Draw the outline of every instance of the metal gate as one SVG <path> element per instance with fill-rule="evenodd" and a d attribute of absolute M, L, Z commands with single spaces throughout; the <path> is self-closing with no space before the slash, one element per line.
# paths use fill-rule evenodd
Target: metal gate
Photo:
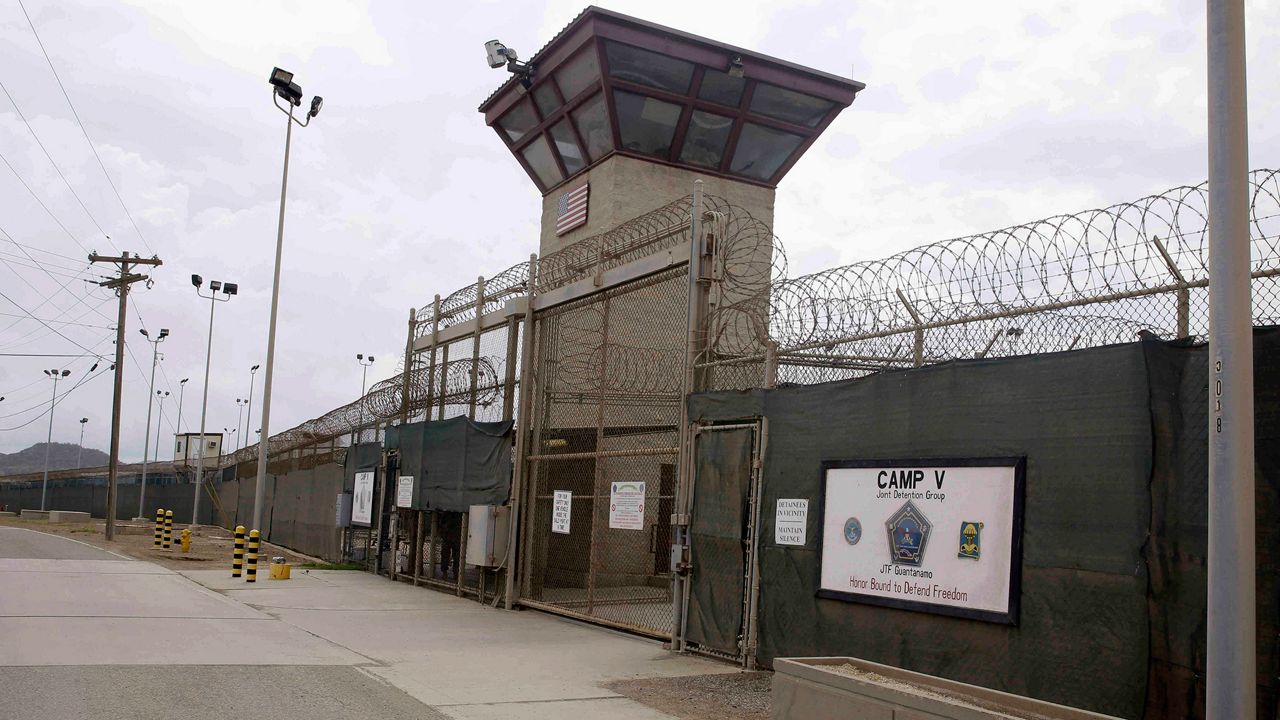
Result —
<path fill-rule="evenodd" d="M 754 664 L 755 604 L 758 588 L 757 530 L 759 523 L 761 428 L 757 421 L 698 427 L 694 438 L 694 468 L 689 529 L 690 578 L 684 600 L 683 627 L 680 634 L 682 648 L 738 661 L 745 666 Z"/>
<path fill-rule="evenodd" d="M 672 637 L 670 546 L 683 381 L 688 285 L 686 268 L 677 266 L 610 290 L 540 312 L 536 317 L 534 373 L 536 383 L 532 434 L 527 458 L 529 512 L 525 523 L 522 604 L 662 638 Z"/>

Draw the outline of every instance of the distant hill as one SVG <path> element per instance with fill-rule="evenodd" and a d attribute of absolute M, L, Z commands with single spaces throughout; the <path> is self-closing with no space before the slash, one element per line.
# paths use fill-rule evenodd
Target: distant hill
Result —
<path fill-rule="evenodd" d="M 23 450 L 9 454 L 0 453 L 0 476 L 43 471 L 45 464 L 45 443 L 38 443 Z M 77 456 L 80 448 L 76 444 L 55 442 L 50 445 L 49 458 L 49 470 L 73 469 L 77 468 Z M 108 463 L 109 455 L 102 451 L 85 447 L 80 462 L 80 467 L 101 467 Z"/>

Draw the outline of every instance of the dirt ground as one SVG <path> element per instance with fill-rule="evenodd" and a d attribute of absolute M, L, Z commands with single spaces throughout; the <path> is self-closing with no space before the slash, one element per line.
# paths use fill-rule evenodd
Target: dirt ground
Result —
<path fill-rule="evenodd" d="M 767 720 L 772 717 L 771 684 L 772 674 L 767 672 L 742 672 L 738 673 L 618 681 L 605 685 L 611 690 L 663 712 L 685 720 Z"/>
<path fill-rule="evenodd" d="M 180 546 L 181 531 L 188 526 L 174 526 L 172 548 L 168 551 L 153 549 L 154 524 L 120 520 L 115 524 L 116 536 L 110 543 L 104 539 L 105 521 L 97 520 L 87 523 L 55 523 L 17 518 L 0 518 L 0 526 L 20 527 L 65 536 L 124 555 L 156 563 L 175 570 L 213 569 L 224 565 L 230 573 L 234 544 L 234 533 L 219 527 L 198 525 L 193 531 L 190 552 L 182 553 Z M 264 577 L 268 569 L 264 566 L 273 557 L 282 556 L 294 566 L 319 560 L 263 542 L 259 555 L 259 574 Z"/>

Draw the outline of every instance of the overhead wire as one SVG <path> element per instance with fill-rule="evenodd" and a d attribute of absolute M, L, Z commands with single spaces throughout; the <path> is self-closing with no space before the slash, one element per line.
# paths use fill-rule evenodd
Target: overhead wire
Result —
<path fill-rule="evenodd" d="M 18 104 L 2 81 L 0 81 L 0 89 L 6 96 L 33 138 L 57 173 L 59 177 L 101 235 L 111 242 L 109 234 L 105 231 L 68 180 L 63 172 L 28 121 Z"/>
<path fill-rule="evenodd" d="M 154 255 L 154 251 L 146 240 L 106 169 L 104 164 L 85 127 L 58 73 L 22 0 L 17 0 L 46 61 L 89 147 L 121 207 L 124 211 L 139 238 L 148 251 Z"/>
<path fill-rule="evenodd" d="M 113 369 L 113 365 L 108 365 L 107 367 L 84 377 L 72 387 L 59 396 L 55 397 L 50 404 L 50 408 L 40 414 L 21 424 L 12 427 L 4 428 L 0 428 L 0 432 L 12 431 L 25 427 L 42 418 L 52 409 L 70 394 L 90 380 L 100 376 Z"/>

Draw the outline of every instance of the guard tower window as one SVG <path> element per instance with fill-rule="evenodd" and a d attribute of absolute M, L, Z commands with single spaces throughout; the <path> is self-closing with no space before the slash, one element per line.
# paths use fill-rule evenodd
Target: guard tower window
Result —
<path fill-rule="evenodd" d="M 525 146 L 521 153 L 525 161 L 537 176 L 540 182 L 546 187 L 552 186 L 564 179 L 558 165 L 552 156 L 545 137 L 539 136 Z"/>
<path fill-rule="evenodd" d="M 732 130 L 734 119 L 702 111 L 694 111 L 687 129 L 683 148 L 680 155 L 680 161 L 695 165 L 715 169 L 719 167 L 722 161 L 724 149 Z"/>
<path fill-rule="evenodd" d="M 636 152 L 667 158 L 681 113 L 681 106 L 651 98 L 619 90 L 614 95 L 619 127 L 623 148 Z"/>
<path fill-rule="evenodd" d="M 708 69 L 704 73 L 698 93 L 698 97 L 703 100 L 735 108 L 739 106 L 745 83 L 743 78 L 731 76 L 724 72 Z"/>
<path fill-rule="evenodd" d="M 606 42 L 605 47 L 611 78 L 648 86 L 680 94 L 684 94 L 688 92 L 694 68 L 692 63 L 638 48 L 613 42 Z"/>
<path fill-rule="evenodd" d="M 562 94 L 566 101 L 571 101 L 588 88 L 599 82 L 599 71 L 595 47 L 589 45 L 585 50 L 580 52 L 555 73 L 555 80 Z"/>
<path fill-rule="evenodd" d="M 535 87 L 532 94 L 537 105 L 539 111 L 544 118 L 548 117 L 552 114 L 559 108 L 561 104 L 554 88 L 551 83 L 544 83 Z"/>
<path fill-rule="evenodd" d="M 556 149 L 559 154 L 567 173 L 573 175 L 585 167 L 587 163 L 575 138 L 573 130 L 566 117 L 551 128 L 551 133 Z"/>
<path fill-rule="evenodd" d="M 746 122 L 742 129 L 730 168 L 731 172 L 762 180 L 772 177 L 804 139 L 800 136 Z"/>
<path fill-rule="evenodd" d="M 787 89 L 764 83 L 758 83 L 751 98 L 750 111 L 764 116 L 812 128 L 817 126 L 834 106 L 834 103 Z"/>
<path fill-rule="evenodd" d="M 497 122 L 511 141 L 515 142 L 521 138 L 538 124 L 538 120 L 527 98 L 520 102 Z"/>
<path fill-rule="evenodd" d="M 585 145 L 588 157 L 593 162 L 601 158 L 613 148 L 612 132 L 607 115 L 603 92 L 596 95 L 573 111 L 572 118 Z"/>

